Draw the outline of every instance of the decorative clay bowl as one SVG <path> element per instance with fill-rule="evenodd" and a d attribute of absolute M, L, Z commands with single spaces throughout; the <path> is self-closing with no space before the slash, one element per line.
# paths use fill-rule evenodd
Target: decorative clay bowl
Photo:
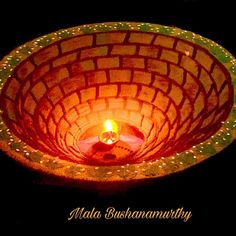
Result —
<path fill-rule="evenodd" d="M 58 31 L 38 38 L 15 49 L 0 62 L 1 109 L 0 120 L 0 146 L 9 156 L 30 168 L 54 175 L 79 181 L 125 181 L 159 177 L 183 170 L 204 160 L 220 151 L 231 143 L 236 138 L 236 107 L 235 103 L 236 60 L 229 52 L 214 42 L 199 35 L 178 28 L 146 23 L 135 23 L 122 22 L 118 23 L 103 23 L 80 26 Z M 111 118 L 119 127 L 119 134 L 111 133 L 115 137 L 120 137 L 113 145 L 100 145 L 98 138 L 103 122 Z"/>

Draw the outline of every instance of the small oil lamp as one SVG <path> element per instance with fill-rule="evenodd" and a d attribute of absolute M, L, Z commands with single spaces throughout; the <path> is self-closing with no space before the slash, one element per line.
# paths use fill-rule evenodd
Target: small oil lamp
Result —
<path fill-rule="evenodd" d="M 103 130 L 99 136 L 99 141 L 103 143 L 103 144 L 110 145 L 115 144 L 119 139 L 118 127 L 117 123 L 113 120 L 107 119 L 103 124 Z"/>

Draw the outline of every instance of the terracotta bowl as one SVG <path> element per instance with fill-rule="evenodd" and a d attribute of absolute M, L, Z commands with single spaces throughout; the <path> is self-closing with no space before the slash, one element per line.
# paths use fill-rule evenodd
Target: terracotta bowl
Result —
<path fill-rule="evenodd" d="M 212 156 L 230 144 L 236 138 L 236 105 L 234 104 L 236 79 L 236 60 L 229 52 L 214 42 L 199 35 L 178 28 L 146 23 L 111 22 L 80 26 L 62 30 L 38 38 L 15 49 L 0 62 L 1 109 L 0 120 L 0 147 L 8 156 L 29 167 L 56 176 L 82 181 L 125 181 L 159 177 L 183 170 Z M 102 130 L 102 123 L 108 119 L 114 120 L 119 128 L 119 140 L 112 145 L 100 145 L 98 137 Z"/>

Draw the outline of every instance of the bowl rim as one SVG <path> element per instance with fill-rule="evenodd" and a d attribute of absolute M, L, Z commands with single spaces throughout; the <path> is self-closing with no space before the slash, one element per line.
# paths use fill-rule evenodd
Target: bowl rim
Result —
<path fill-rule="evenodd" d="M 128 164 L 121 166 L 93 166 L 82 164 L 72 163 L 44 153 L 31 147 L 12 134 L 2 119 L 3 110 L 0 110 L 0 147 L 6 154 L 25 166 L 44 173 L 51 174 L 55 176 L 71 179 L 78 181 L 91 181 L 99 182 L 118 181 L 118 182 L 142 179 L 163 177 L 178 172 L 182 171 L 215 155 L 231 144 L 236 138 L 236 60 L 233 55 L 224 48 L 215 42 L 207 38 L 195 33 L 175 27 L 156 24 L 152 23 L 132 22 L 107 22 L 103 23 L 98 23 L 82 25 L 60 30 L 41 36 L 23 44 L 13 50 L 0 61 L 0 93 L 6 81 L 17 66 L 29 56 L 43 48 L 60 40 L 67 39 L 77 36 L 103 32 L 128 31 L 150 32 L 178 38 L 194 43 L 204 48 L 223 65 L 230 75 L 233 87 L 234 101 L 230 112 L 226 120 L 222 123 L 222 127 L 212 136 L 203 142 L 183 152 L 153 161 L 143 161 L 142 163 Z"/>

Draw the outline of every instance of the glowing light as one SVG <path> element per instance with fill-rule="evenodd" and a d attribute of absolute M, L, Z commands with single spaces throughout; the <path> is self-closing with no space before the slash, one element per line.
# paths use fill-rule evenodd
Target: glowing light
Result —
<path fill-rule="evenodd" d="M 100 141 L 104 143 L 109 145 L 113 144 L 119 140 L 118 127 L 117 123 L 115 121 L 108 119 L 103 124 L 104 129 L 100 135 L 99 138 Z"/>
<path fill-rule="evenodd" d="M 109 120 L 109 119 L 105 121 L 103 125 L 106 132 L 107 131 L 112 131 L 116 133 L 118 133 L 118 126 L 116 122 L 112 120 Z"/>

